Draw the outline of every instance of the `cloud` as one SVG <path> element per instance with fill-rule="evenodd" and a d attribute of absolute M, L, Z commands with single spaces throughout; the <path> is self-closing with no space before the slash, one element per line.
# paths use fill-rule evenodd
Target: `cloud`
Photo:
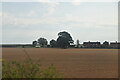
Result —
<path fill-rule="evenodd" d="M 2 16 L 2 12 L 0 12 L 0 18 Z"/>
<path fill-rule="evenodd" d="M 80 2 L 72 2 L 72 4 L 76 6 L 80 5 Z"/>
<path fill-rule="evenodd" d="M 3 26 L 2 25 L 2 12 L 0 12 L 0 26 Z M 2 27 L 0 27 L 0 28 L 1 28 Z"/>
<path fill-rule="evenodd" d="M 82 0 L 74 0 L 70 2 L 72 3 L 70 4 L 76 5 L 74 6 L 79 6 L 81 4 Z"/>
<path fill-rule="evenodd" d="M 9 24 L 7 25 L 12 24 L 16 24 L 16 17 L 11 14 L 3 12 L 3 16 L 2 14 L 3 18 L 2 16 L 3 24 L 3 25 L 5 24 Z"/>
<path fill-rule="evenodd" d="M 56 7 L 60 4 L 57 2 L 43 2 L 43 4 L 47 6 L 48 10 L 47 8 L 48 11 L 45 15 L 44 13 L 44 17 L 53 15 L 55 13 Z"/>
<path fill-rule="evenodd" d="M 59 6 L 59 3 L 48 2 L 44 2 L 42 6 L 45 6 L 41 12 L 39 11 L 41 9 L 38 7 L 36 7 L 26 12 L 16 13 L 9 12 L 9 10 L 5 12 L 3 12 L 3 27 L 4 42 L 10 42 L 8 43 L 14 42 L 18 43 L 17 42 L 21 43 L 22 41 L 27 43 L 28 41 L 28 44 L 31 40 L 36 39 L 43 36 L 44 37 L 45 37 L 49 40 L 53 38 L 54 40 L 56 37 L 58 32 L 62 30 L 68 31 L 69 32 L 73 35 L 74 39 L 78 39 L 78 38 L 82 39 L 82 41 L 88 40 L 88 37 L 84 37 L 89 35 L 88 34 L 92 35 L 92 38 L 89 36 L 91 40 L 97 40 L 96 38 L 96 33 L 98 37 L 97 38 L 100 38 L 98 40 L 106 39 L 113 40 L 117 38 L 118 37 L 114 37 L 117 36 L 117 21 L 116 10 L 115 13 L 109 12 L 108 10 L 104 11 L 104 10 L 100 13 L 95 10 L 93 11 L 92 11 L 91 7 L 89 12 L 88 8 L 89 10 L 89 5 L 86 11 L 83 7 L 83 10 L 71 8 L 71 7 L 75 7 L 73 5 L 77 6 L 79 9 L 79 6 L 80 4 L 76 2 L 70 3 L 73 4 L 69 9 L 72 10 L 71 12 L 65 11 L 69 6 L 66 7 L 66 5 L 62 5 L 63 9 L 62 7 L 63 10 L 61 10 L 61 5 Z M 2 13 L 0 13 L 1 17 L 2 15 Z M 59 11 L 61 11 L 60 15 L 59 12 Z M 40 12 L 41 13 L 43 14 L 41 16 Z M 106 11 L 108 12 L 107 14 Z M 10 7 L 9 9 L 11 9 Z M 112 8 L 111 10 L 113 10 Z M 58 10 L 58 14 L 57 12 Z M 11 33 L 8 33 L 9 32 Z M 48 33 L 50 34 L 47 34 Z"/>
<path fill-rule="evenodd" d="M 33 25 L 43 25 L 41 24 L 50 25 L 56 25 L 60 26 L 61 25 L 68 26 L 68 28 L 71 27 L 78 28 L 82 26 L 82 27 L 91 28 L 116 28 L 117 26 L 117 21 L 112 18 L 113 19 L 108 19 L 107 21 L 104 19 L 103 18 L 101 19 L 94 17 L 92 17 L 92 21 L 90 17 L 89 18 L 87 17 L 82 17 L 78 15 L 68 14 L 66 14 L 62 17 L 56 16 L 58 17 L 49 16 L 48 18 L 48 16 L 33 18 L 18 17 L 12 14 L 8 13 L 3 13 L 3 25 L 14 25 L 20 27 L 30 27 L 31 25 L 35 26 Z M 32 12 L 29 14 L 33 15 L 33 13 L 36 14 L 33 12 L 32 14 Z"/>
<path fill-rule="evenodd" d="M 44 24 L 52 24 L 57 23 L 57 22 L 56 18 L 48 17 L 49 18 L 45 17 L 38 18 L 40 17 L 36 18 L 28 18 L 22 17 L 18 17 L 10 13 L 3 13 L 3 18 L 2 16 L 3 20 L 3 25 L 19 25 L 17 26 L 21 25 L 21 27 L 22 27 L 30 25 Z M 32 14 L 31 13 L 31 15 L 32 15 Z M 29 14 L 29 16 L 30 16 L 30 15 Z"/>
<path fill-rule="evenodd" d="M 33 25 L 34 27 L 34 25 L 43 24 L 51 25 L 51 24 L 56 26 L 56 24 L 59 25 L 72 25 L 73 27 L 77 26 L 90 27 L 92 28 L 97 27 L 106 27 L 102 25 L 109 25 L 107 26 L 113 25 L 114 25 L 118 24 L 117 20 L 118 20 L 116 15 L 115 17 L 115 13 L 110 13 L 106 15 L 106 14 L 102 8 L 103 11 L 101 12 L 100 13 L 94 10 L 95 11 L 84 10 L 83 12 L 79 11 L 77 11 L 73 9 L 73 12 L 69 13 L 67 11 L 63 11 L 64 12 L 62 14 L 58 15 L 57 11 L 59 11 L 61 11 L 62 13 L 61 7 L 60 10 L 59 10 L 59 3 L 57 2 L 43 2 L 41 3 L 45 5 L 41 5 L 46 7 L 44 7 L 45 11 L 47 10 L 47 12 L 42 12 L 44 13 L 43 16 L 39 16 L 39 12 L 38 10 L 40 9 L 36 8 L 27 12 L 28 13 L 24 12 L 23 13 L 25 14 L 21 14 L 23 16 L 17 16 L 20 15 L 20 13 L 18 14 L 13 14 L 9 12 L 3 12 L 3 24 L 6 25 L 6 24 L 9 25 L 9 24 L 13 25 L 17 25 L 23 27 L 29 27 L 29 25 Z M 78 4 L 76 0 L 74 2 L 73 0 L 73 4 L 75 2 L 77 4 Z M 57 8 L 58 5 L 58 10 L 56 10 Z M 57 17 L 56 15 L 57 13 Z M 37 14 L 37 18 L 36 16 Z M 110 26 L 112 27 L 114 26 Z"/>
<path fill-rule="evenodd" d="M 37 15 L 35 11 L 31 10 L 28 14 L 28 17 Z"/>

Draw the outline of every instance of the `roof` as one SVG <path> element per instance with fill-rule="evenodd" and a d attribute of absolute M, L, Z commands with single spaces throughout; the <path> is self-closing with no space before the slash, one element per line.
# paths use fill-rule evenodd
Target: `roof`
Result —
<path fill-rule="evenodd" d="M 100 44 L 100 42 L 85 42 L 82 44 Z"/>

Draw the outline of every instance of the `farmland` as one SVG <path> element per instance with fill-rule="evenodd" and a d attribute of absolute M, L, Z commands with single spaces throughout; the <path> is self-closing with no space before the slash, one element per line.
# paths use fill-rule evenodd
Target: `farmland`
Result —
<path fill-rule="evenodd" d="M 4 48 L 3 47 L 2 52 L 3 50 L 2 55 L 3 60 L 14 61 L 20 61 L 20 62 L 24 61 L 28 58 L 24 51 L 25 50 L 29 55 L 34 62 L 38 62 L 44 67 L 46 67 L 51 64 L 55 64 L 54 65 L 58 70 L 59 72 L 63 73 L 65 78 L 114 78 L 118 77 L 118 50 L 116 49 L 71 49 L 65 49 L 51 48 Z"/>

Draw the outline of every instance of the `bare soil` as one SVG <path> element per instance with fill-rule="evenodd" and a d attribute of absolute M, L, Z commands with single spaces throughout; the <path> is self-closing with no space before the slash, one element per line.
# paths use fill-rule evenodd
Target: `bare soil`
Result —
<path fill-rule="evenodd" d="M 63 73 L 65 78 L 117 78 L 118 76 L 118 50 L 116 49 L 66 49 L 48 48 L 25 48 L 26 51 L 35 63 L 36 61 L 37 63 L 38 59 L 40 64 L 45 67 L 51 65 L 49 64 L 54 64 L 58 70 L 58 71 Z M 24 51 L 24 48 L 3 48 L 2 51 L 2 56 L 3 60 L 14 61 L 23 61 L 27 59 L 28 58 Z"/>

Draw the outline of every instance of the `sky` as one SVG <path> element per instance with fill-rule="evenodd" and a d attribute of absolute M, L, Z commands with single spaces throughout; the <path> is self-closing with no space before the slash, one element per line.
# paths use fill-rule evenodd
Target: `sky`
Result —
<path fill-rule="evenodd" d="M 27 44 L 32 43 L 33 40 L 37 40 L 38 38 L 43 37 L 47 39 L 48 41 L 48 43 L 51 39 L 55 39 L 55 41 L 58 37 L 58 35 L 57 34 L 62 31 L 66 31 L 70 33 L 74 41 L 75 44 L 77 39 L 79 39 L 80 43 L 82 43 L 86 41 L 101 41 L 99 42 L 109 41 L 113 42 L 114 41 L 118 41 L 118 3 L 116 2 L 3 2 L 1 8 L 2 6 L 2 11 L 0 7 L 0 17 L 2 17 L 2 43 L 5 44 L 20 44 L 24 43 Z"/>

